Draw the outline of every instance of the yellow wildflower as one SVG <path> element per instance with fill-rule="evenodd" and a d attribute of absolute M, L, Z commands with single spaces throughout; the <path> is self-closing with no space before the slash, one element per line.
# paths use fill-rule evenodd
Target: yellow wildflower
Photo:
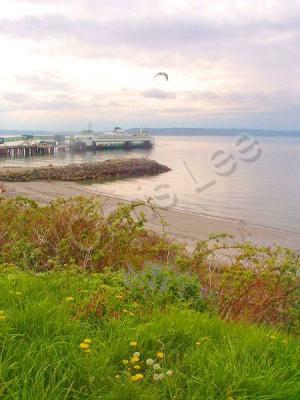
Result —
<path fill-rule="evenodd" d="M 142 368 L 138 365 L 136 365 L 135 364 L 134 369 L 139 370 Z"/>
<path fill-rule="evenodd" d="M 131 362 L 132 364 L 136 363 L 140 361 L 140 358 L 135 356 L 133 358 L 132 356 Z"/>
<path fill-rule="evenodd" d="M 4 321 L 6 318 L 6 316 L 4 315 L 0 315 L 0 321 Z"/>
<path fill-rule="evenodd" d="M 132 341 L 131 343 L 130 341 L 130 346 L 135 347 L 137 347 L 138 343 L 136 341 Z"/>
<path fill-rule="evenodd" d="M 133 382 L 137 382 L 143 379 L 144 377 L 144 375 L 142 374 L 137 374 L 133 376 L 129 379 Z"/>
<path fill-rule="evenodd" d="M 82 342 L 81 344 L 80 342 L 80 347 L 82 350 L 86 350 L 90 348 L 88 347 L 90 347 L 88 343 L 86 343 Z"/>
<path fill-rule="evenodd" d="M 196 344 L 197 347 L 201 346 L 201 342 L 199 341 L 197 341 Z"/>
<path fill-rule="evenodd" d="M 270 336 L 270 339 L 275 340 L 276 340 L 276 336 Z"/>
<path fill-rule="evenodd" d="M 68 298 L 67 296 L 65 300 L 68 302 L 70 302 L 74 301 L 74 298 L 70 296 Z"/>
<path fill-rule="evenodd" d="M 120 293 L 120 295 L 116 295 L 115 298 L 121 300 L 123 299 L 123 297 Z"/>
<path fill-rule="evenodd" d="M 89 338 L 85 338 L 83 342 L 84 343 L 91 344 L 92 340 Z"/>
<path fill-rule="evenodd" d="M 120 375 L 115 375 L 115 379 L 120 379 Z"/>
<path fill-rule="evenodd" d="M 162 352 L 157 352 L 156 355 L 158 359 L 163 359 L 164 357 L 164 353 Z"/>
<path fill-rule="evenodd" d="M 129 363 L 129 360 L 123 360 L 123 364 L 126 365 Z"/>
<path fill-rule="evenodd" d="M 88 353 L 92 352 L 91 351 L 89 348 L 88 349 L 84 349 L 83 352 Z"/>

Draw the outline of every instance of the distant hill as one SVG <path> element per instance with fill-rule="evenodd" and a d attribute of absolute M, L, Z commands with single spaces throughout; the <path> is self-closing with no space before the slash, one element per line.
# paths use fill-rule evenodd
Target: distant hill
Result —
<path fill-rule="evenodd" d="M 183 136 L 187 135 L 192 136 L 238 136 L 245 133 L 253 136 L 268 137 L 300 137 L 300 131 L 283 131 L 269 130 L 247 129 L 225 129 L 203 128 L 145 128 L 150 133 L 154 135 L 171 136 Z M 127 132 L 134 133 L 139 132 L 140 128 L 133 128 L 127 130 Z"/>
<path fill-rule="evenodd" d="M 159 136 L 183 136 L 187 135 L 192 136 L 238 136 L 242 134 L 248 134 L 253 136 L 266 137 L 300 137 L 300 131 L 285 131 L 273 130 L 251 129 L 228 129 L 206 128 L 186 128 L 182 127 L 180 128 L 177 127 L 173 128 L 146 128 L 151 134 Z M 44 130 L 8 130 L 0 129 L 0 135 L 15 135 L 19 136 L 25 134 L 41 135 L 62 134 L 68 135 L 73 134 L 78 134 L 80 131 L 67 131 L 63 132 Z M 140 128 L 133 128 L 125 130 L 125 132 L 132 133 L 136 133 L 140 131 Z"/>

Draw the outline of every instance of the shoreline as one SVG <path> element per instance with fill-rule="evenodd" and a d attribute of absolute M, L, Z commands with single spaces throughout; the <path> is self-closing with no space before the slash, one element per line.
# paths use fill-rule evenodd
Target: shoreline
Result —
<path fill-rule="evenodd" d="M 168 224 L 167 231 L 170 236 L 186 243 L 189 248 L 193 249 L 198 240 L 206 240 L 211 233 L 226 232 L 233 235 L 237 241 L 251 241 L 257 245 L 262 246 L 270 246 L 275 243 L 285 247 L 289 247 L 295 250 L 299 250 L 300 246 L 300 236 L 299 234 L 278 229 L 244 222 L 245 221 L 220 219 L 216 217 L 173 209 L 168 209 L 158 208 L 160 215 L 165 219 Z M 19 195 L 29 197 L 38 202 L 44 204 L 56 199 L 64 197 L 67 198 L 82 195 L 100 199 L 102 201 L 104 212 L 108 213 L 117 207 L 120 202 L 129 202 L 131 201 L 113 195 L 105 194 L 93 191 L 86 186 L 73 182 L 65 181 L 33 181 L 29 182 L 5 182 L 4 184 L 7 190 L 6 197 L 14 197 Z M 148 219 L 148 227 L 158 232 L 162 230 L 158 218 L 153 218 L 153 215 L 149 215 L 149 209 L 145 208 L 145 212 Z"/>
<path fill-rule="evenodd" d="M 209 219 L 215 220 L 226 223 L 231 223 L 236 224 L 245 223 L 246 225 L 250 225 L 254 227 L 260 228 L 289 235 L 294 235 L 299 238 L 299 244 L 300 242 L 300 233 L 299 233 L 278 227 L 255 223 L 236 218 L 225 217 L 201 212 L 190 211 L 178 208 L 167 208 L 159 207 L 157 208 L 167 210 L 171 210 L 187 215 L 194 216 L 198 216 Z M 117 199 L 124 202 L 133 202 L 133 199 L 128 199 L 124 198 L 114 195 L 103 192 L 88 190 L 88 192 L 92 193 L 96 196 L 99 195 L 103 197 L 109 197 Z"/>

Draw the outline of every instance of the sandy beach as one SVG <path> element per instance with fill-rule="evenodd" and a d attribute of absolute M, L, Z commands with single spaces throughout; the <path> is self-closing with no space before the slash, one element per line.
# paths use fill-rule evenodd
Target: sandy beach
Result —
<path fill-rule="evenodd" d="M 163 216 L 168 224 L 167 230 L 170 235 L 175 238 L 186 243 L 191 250 L 198 240 L 206 239 L 210 233 L 225 232 L 232 234 L 239 241 L 246 240 L 250 240 L 256 244 L 269 246 L 275 243 L 298 250 L 300 247 L 300 235 L 289 232 L 243 222 L 244 221 L 232 220 L 218 219 L 204 215 L 188 213 L 170 209 L 160 209 L 160 215 Z M 103 204 L 104 210 L 107 213 L 115 208 L 121 202 L 125 202 L 122 199 L 93 192 L 91 187 L 71 182 L 45 181 L 5 183 L 7 191 L 6 196 L 12 197 L 20 195 L 29 197 L 43 204 L 62 197 L 67 198 L 79 195 L 95 197 L 100 198 Z M 154 216 L 149 210 L 145 210 L 148 218 L 148 225 L 152 230 L 159 231 L 161 227 L 159 218 Z"/>

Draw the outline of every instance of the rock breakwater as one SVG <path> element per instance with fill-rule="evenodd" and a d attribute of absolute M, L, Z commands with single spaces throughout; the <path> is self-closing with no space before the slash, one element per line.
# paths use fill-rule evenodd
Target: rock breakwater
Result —
<path fill-rule="evenodd" d="M 23 182 L 41 180 L 71 181 L 79 181 L 94 180 L 102 182 L 116 179 L 120 179 L 130 177 L 136 177 L 150 175 L 158 175 L 158 174 L 170 171 L 170 169 L 166 166 L 162 165 L 155 161 L 147 159 L 119 159 L 117 160 L 107 160 L 102 162 L 92 163 L 74 164 L 61 167 L 54 167 L 52 166 L 20 170 L 16 172 L 12 171 L 0 172 L 0 181 L 9 182 Z"/>

